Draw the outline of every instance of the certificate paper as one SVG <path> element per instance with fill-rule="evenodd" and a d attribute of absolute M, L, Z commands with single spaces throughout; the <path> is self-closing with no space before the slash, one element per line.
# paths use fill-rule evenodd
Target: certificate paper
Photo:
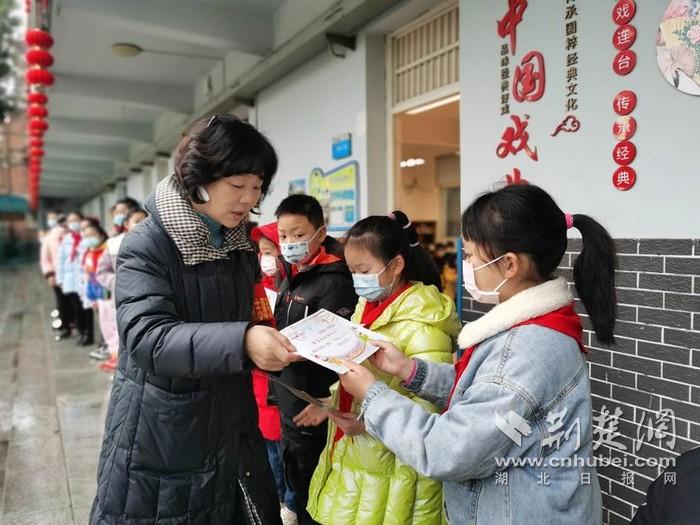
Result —
<path fill-rule="evenodd" d="M 341 364 L 340 359 L 347 359 L 359 364 L 376 352 L 378 347 L 370 343 L 371 340 L 388 340 L 384 336 L 370 331 L 326 310 L 322 309 L 317 312 L 294 324 L 289 326 L 281 331 L 297 349 L 297 353 L 307 359 L 332 370 L 339 374 L 344 374 L 349 370 Z"/>

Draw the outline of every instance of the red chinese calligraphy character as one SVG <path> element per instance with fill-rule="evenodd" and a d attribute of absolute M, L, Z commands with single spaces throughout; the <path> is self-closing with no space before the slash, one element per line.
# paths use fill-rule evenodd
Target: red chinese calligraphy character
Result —
<path fill-rule="evenodd" d="M 616 163 L 621 166 L 627 166 L 633 162 L 636 157 L 636 146 L 632 142 L 628 141 L 621 141 L 614 147 L 613 152 L 613 158 Z"/>
<path fill-rule="evenodd" d="M 635 170 L 629 166 L 625 166 L 617 169 L 614 173 L 612 179 L 614 187 L 621 191 L 626 191 L 633 187 L 636 182 L 637 175 Z"/>
<path fill-rule="evenodd" d="M 526 101 L 533 102 L 542 98 L 545 88 L 545 69 L 544 58 L 541 52 L 537 51 L 531 51 L 522 58 L 521 65 L 516 67 L 513 82 L 513 96 L 516 101 L 521 102 Z"/>
<path fill-rule="evenodd" d="M 636 121 L 633 117 L 628 115 L 619 117 L 613 126 L 613 134 L 617 140 L 628 140 L 633 137 L 636 131 L 637 126 Z"/>
<path fill-rule="evenodd" d="M 524 150 L 529 157 L 534 161 L 538 161 L 537 148 L 531 149 L 529 145 L 529 134 L 526 130 L 528 125 L 528 120 L 529 116 L 525 115 L 524 121 L 518 115 L 510 115 L 514 125 L 506 128 L 502 136 L 502 141 L 497 148 L 497 154 L 499 158 L 504 158 L 510 154 L 515 155 Z"/>
<path fill-rule="evenodd" d="M 528 5 L 527 0 L 508 0 L 508 11 L 504 16 L 497 24 L 497 33 L 501 38 L 510 37 L 510 44 L 511 54 L 515 54 L 516 50 L 517 32 L 517 27 L 522 20 L 525 11 Z"/>
<path fill-rule="evenodd" d="M 617 115 L 624 116 L 630 114 L 635 109 L 637 102 L 636 94 L 630 90 L 622 90 L 614 97 L 613 104 L 613 109 Z"/>
<path fill-rule="evenodd" d="M 614 22 L 619 25 L 624 25 L 629 23 L 634 16 L 636 12 L 636 5 L 634 0 L 619 0 L 613 9 L 612 17 Z"/>
<path fill-rule="evenodd" d="M 506 174 L 506 179 L 507 185 L 525 185 L 529 184 L 529 181 L 521 177 L 521 173 L 519 169 L 514 168 L 512 174 Z"/>
<path fill-rule="evenodd" d="M 615 72 L 619 75 L 626 75 L 630 73 L 634 68 L 636 64 L 637 57 L 635 52 L 629 49 L 618 52 L 613 62 L 613 68 Z"/>
<path fill-rule="evenodd" d="M 613 43 L 614 47 L 620 51 L 628 49 L 633 45 L 636 39 L 637 34 L 635 26 L 630 25 L 619 26 L 615 32 L 613 36 Z"/>

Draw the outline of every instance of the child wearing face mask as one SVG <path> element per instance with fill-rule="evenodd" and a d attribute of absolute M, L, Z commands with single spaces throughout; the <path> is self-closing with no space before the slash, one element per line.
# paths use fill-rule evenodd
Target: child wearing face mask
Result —
<path fill-rule="evenodd" d="M 406 356 L 436 363 L 451 363 L 454 343 L 461 326 L 453 302 L 440 291 L 440 274 L 432 258 L 417 242 L 417 233 L 405 214 L 397 210 L 389 216 L 371 216 L 360 221 L 346 234 L 345 257 L 353 276 L 355 289 L 360 298 L 351 321 L 387 337 Z M 440 525 L 442 516 L 442 487 L 440 482 L 426 478 L 404 463 L 379 441 L 365 432 L 364 425 L 357 417 L 362 399 L 355 398 L 340 386 L 331 401 L 340 414 L 330 416 L 328 442 L 322 454 L 311 485 L 308 510 L 317 522 L 344 525 L 359 523 L 380 523 L 390 525 Z M 367 363 L 368 367 L 376 373 L 400 396 L 413 400 L 430 413 L 437 412 L 438 408 L 401 388 L 399 380 L 381 372 Z M 336 504 L 342 493 L 343 506 Z"/>
<path fill-rule="evenodd" d="M 252 374 L 254 394 L 258 408 L 258 425 L 266 444 L 269 460 L 275 479 L 279 497 L 282 506 L 281 515 L 284 523 L 296 520 L 296 506 L 294 494 L 285 481 L 282 458 L 280 413 L 275 391 L 270 385 L 270 381 L 255 368 Z M 273 222 L 262 226 L 257 226 L 252 229 L 251 238 L 257 244 L 262 277 L 262 284 L 268 290 L 277 292 L 280 283 L 284 277 L 284 271 L 279 260 L 280 254 L 278 228 L 277 223 Z"/>
<path fill-rule="evenodd" d="M 292 195 L 282 201 L 276 211 L 280 245 L 286 277 L 280 287 L 275 311 L 276 327 L 282 329 L 324 308 L 344 318 L 349 318 L 357 302 L 351 274 L 343 258 L 340 243 L 327 235 L 322 207 L 315 198 L 305 195 Z M 326 413 L 313 405 L 309 405 L 281 387 L 275 385 L 282 421 L 284 467 L 287 480 L 296 497 L 299 525 L 315 524 L 306 511 L 309 484 L 326 441 Z M 307 360 L 291 364 L 281 372 L 280 378 L 284 383 L 305 391 L 317 398 L 330 398 L 329 387 L 337 381 L 337 376 L 331 371 Z"/>
<path fill-rule="evenodd" d="M 614 243 L 607 231 L 590 216 L 565 214 L 546 191 L 533 185 L 513 185 L 480 196 L 462 213 L 465 287 L 476 301 L 496 305 L 485 316 L 464 326 L 457 342 L 465 352 L 455 367 L 408 357 L 389 343 L 377 343 L 382 349 L 369 360 L 379 369 L 400 379 L 405 389 L 442 407 L 442 413 L 432 413 L 391 389 L 365 368 L 348 363 L 349 372 L 340 378 L 344 388 L 363 400 L 361 411 L 367 432 L 421 474 L 442 481 L 447 518 L 452 525 L 472 523 L 527 525 L 534 523 L 571 523 L 593 525 L 601 523 L 601 495 L 593 458 L 591 392 L 580 318 L 574 308 L 574 298 L 565 279 L 554 275 L 567 247 L 567 230 L 574 227 L 581 233 L 583 249 L 573 265 L 575 287 L 600 343 L 612 346 L 616 311 Z"/>
<path fill-rule="evenodd" d="M 280 284 L 284 278 L 284 272 L 281 261 L 279 260 L 280 254 L 278 227 L 276 221 L 262 226 L 257 226 L 252 229 L 251 234 L 251 239 L 257 243 L 263 286 L 267 289 L 277 292 Z"/>

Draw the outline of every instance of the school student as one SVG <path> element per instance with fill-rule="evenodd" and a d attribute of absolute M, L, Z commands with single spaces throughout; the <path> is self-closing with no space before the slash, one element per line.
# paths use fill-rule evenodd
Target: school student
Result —
<path fill-rule="evenodd" d="M 362 220 L 352 227 L 346 236 L 345 257 L 353 276 L 355 289 L 360 298 L 351 321 L 387 337 L 406 356 L 436 363 L 452 363 L 453 344 L 461 327 L 453 301 L 439 291 L 440 284 L 439 275 L 431 256 L 419 246 L 416 231 L 404 213 L 396 211 L 389 216 L 372 216 Z M 442 483 L 420 475 L 412 468 L 404 463 L 374 437 L 365 433 L 364 424 L 356 419 L 362 399 L 354 399 L 342 386 L 333 398 L 333 406 L 342 413 L 338 416 L 331 415 L 328 441 L 312 480 L 308 509 L 313 518 L 321 524 L 352 525 L 359 523 L 370 525 L 432 525 L 442 523 Z M 367 365 L 397 393 L 420 404 L 429 412 L 437 412 L 438 408 L 401 388 L 398 380 Z"/>
<path fill-rule="evenodd" d="M 349 318 L 357 302 L 351 274 L 343 258 L 341 245 L 327 234 L 322 207 L 315 198 L 305 195 L 292 195 L 282 201 L 276 211 L 279 239 L 286 277 L 280 287 L 275 311 L 276 325 L 279 331 L 323 308 L 345 318 Z M 309 485 L 327 436 L 326 413 L 292 395 L 288 390 L 275 385 L 281 413 L 283 441 L 283 456 L 286 478 L 296 497 L 297 516 L 299 525 L 315 524 L 306 511 Z M 337 375 L 328 369 L 309 361 L 291 363 L 279 376 L 283 382 L 318 398 L 330 398 L 329 387 L 337 381 Z"/>

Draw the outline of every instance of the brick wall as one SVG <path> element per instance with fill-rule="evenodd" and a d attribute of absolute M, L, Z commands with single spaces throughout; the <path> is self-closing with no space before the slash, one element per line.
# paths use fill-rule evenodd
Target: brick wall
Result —
<path fill-rule="evenodd" d="M 610 445 L 602 444 L 595 453 L 606 458 L 621 458 L 628 466 L 607 466 L 598 469 L 603 496 L 604 522 L 612 525 L 629 523 L 639 505 L 643 504 L 648 485 L 665 469 L 661 466 L 639 465 L 632 463 L 637 459 L 674 457 L 700 445 L 700 240 L 621 239 L 616 241 L 619 267 L 616 277 L 619 309 L 616 330 L 617 345 L 611 349 L 601 345 L 592 333 L 590 324 L 583 308 L 579 306 L 584 322 L 593 400 L 594 415 L 601 419 L 602 410 L 610 416 L 605 419 L 604 430 L 610 430 L 617 410 L 617 432 Z M 659 429 L 659 410 L 673 410 L 676 436 L 674 447 L 669 446 L 669 437 L 647 436 L 649 429 Z M 572 267 L 581 246 L 580 240 L 571 239 L 559 271 L 572 284 Z M 465 322 L 477 319 L 490 308 L 473 301 L 465 293 L 462 316 Z M 602 441 L 598 433 L 593 440 Z"/>

